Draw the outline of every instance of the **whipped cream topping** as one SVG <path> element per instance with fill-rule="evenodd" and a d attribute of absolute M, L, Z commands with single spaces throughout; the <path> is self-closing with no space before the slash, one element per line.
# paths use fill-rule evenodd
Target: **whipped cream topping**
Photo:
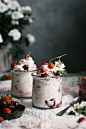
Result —
<path fill-rule="evenodd" d="M 55 61 L 54 68 L 49 68 L 49 64 L 44 64 L 41 66 L 39 71 L 37 72 L 38 76 L 40 76 L 44 74 L 48 75 L 49 76 L 53 76 L 59 75 L 58 72 L 59 71 L 64 71 L 64 70 L 66 66 L 64 65 L 65 64 L 58 61 Z M 44 71 L 41 70 L 43 67 Z M 56 74 L 57 75 L 55 75 L 55 74 Z"/>
<path fill-rule="evenodd" d="M 18 64 L 18 66 L 17 64 L 14 68 L 14 70 L 19 70 L 24 71 L 26 69 L 23 67 L 27 67 L 28 70 L 36 70 L 37 68 L 37 66 L 35 65 L 33 60 L 32 57 L 29 57 L 25 59 L 21 59 Z"/>

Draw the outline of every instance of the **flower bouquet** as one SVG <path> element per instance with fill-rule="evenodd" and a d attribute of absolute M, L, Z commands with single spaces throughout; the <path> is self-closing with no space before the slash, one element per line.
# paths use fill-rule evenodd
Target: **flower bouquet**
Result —
<path fill-rule="evenodd" d="M 23 6 L 21 7 L 19 3 L 18 4 L 17 0 L 0 0 L 0 48 L 1 48 L 9 43 L 12 43 L 13 48 L 11 50 L 10 48 L 10 53 L 12 53 L 13 59 L 17 59 L 18 60 L 23 53 L 24 55 L 24 50 L 22 46 L 22 42 L 23 44 L 24 42 L 27 47 L 29 44 L 33 44 L 35 41 L 35 37 L 31 34 L 24 35 L 23 32 L 24 26 L 27 25 L 28 25 L 33 22 L 32 11 L 31 7 L 29 6 Z"/>

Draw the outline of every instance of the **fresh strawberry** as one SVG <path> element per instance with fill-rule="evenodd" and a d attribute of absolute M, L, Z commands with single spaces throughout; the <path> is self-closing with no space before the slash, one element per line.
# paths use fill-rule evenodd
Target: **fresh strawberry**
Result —
<path fill-rule="evenodd" d="M 0 117 L 0 122 L 1 124 L 3 120 L 4 122 L 4 118 L 2 117 Z"/>
<path fill-rule="evenodd" d="M 43 65 L 49 65 L 49 63 L 44 62 Z"/>
<path fill-rule="evenodd" d="M 77 122 L 79 123 L 83 121 L 84 120 L 86 119 L 84 117 L 80 117 L 82 118 L 79 118 Z"/>
<path fill-rule="evenodd" d="M 15 63 L 11 63 L 11 68 L 13 69 L 17 64 L 14 62 Z"/>
<path fill-rule="evenodd" d="M 85 77 L 81 79 L 83 80 L 81 81 L 86 81 L 86 77 Z"/>
<path fill-rule="evenodd" d="M 53 69 L 54 68 L 54 64 L 52 63 L 50 63 L 49 66 L 49 68 Z"/>
<path fill-rule="evenodd" d="M 2 112 L 4 114 L 11 114 L 11 110 L 8 108 L 4 108 Z"/>
<path fill-rule="evenodd" d="M 26 54 L 25 59 L 30 57 L 27 55 Z"/>
<path fill-rule="evenodd" d="M 11 80 L 12 79 L 11 75 L 7 75 L 6 79 L 9 80 Z"/>
<path fill-rule="evenodd" d="M 5 96 L 4 95 L 3 100 L 7 102 L 7 104 L 11 104 L 11 98 L 7 96 Z"/>
<path fill-rule="evenodd" d="M 36 71 L 38 68 L 38 66 L 36 66 Z"/>
<path fill-rule="evenodd" d="M 45 72 L 45 68 L 40 68 L 41 72 L 44 73 Z"/>
<path fill-rule="evenodd" d="M 29 58 L 30 56 L 31 51 L 30 53 L 29 51 L 29 54 L 25 56 L 25 59 Z"/>

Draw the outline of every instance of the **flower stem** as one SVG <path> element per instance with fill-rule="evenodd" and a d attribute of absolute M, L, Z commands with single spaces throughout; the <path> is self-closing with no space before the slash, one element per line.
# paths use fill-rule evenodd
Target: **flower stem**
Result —
<path fill-rule="evenodd" d="M 29 57 L 31 52 L 31 50 L 28 55 Z"/>
<path fill-rule="evenodd" d="M 56 57 L 50 60 L 49 63 L 51 63 L 51 61 L 57 58 L 59 58 L 59 62 L 60 62 L 60 58 L 68 54 L 64 54 L 64 55 Z"/>

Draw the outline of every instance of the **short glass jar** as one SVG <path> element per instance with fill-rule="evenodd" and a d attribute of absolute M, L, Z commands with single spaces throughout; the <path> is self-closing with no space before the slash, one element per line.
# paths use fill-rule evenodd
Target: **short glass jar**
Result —
<path fill-rule="evenodd" d="M 32 92 L 33 78 L 31 74 L 36 70 L 32 71 L 25 71 L 11 70 L 12 76 L 11 90 L 11 94 L 13 97 L 22 98 L 22 99 L 25 98 L 23 99 L 28 98 L 32 98 Z"/>
<path fill-rule="evenodd" d="M 60 106 L 62 102 L 62 77 L 58 76 L 51 76 L 53 77 L 49 76 L 45 77 L 37 76 L 33 74 L 32 73 L 33 79 L 33 83 L 32 98 L 32 106 L 38 108 L 45 109 L 56 108 L 60 107 Z"/>
<path fill-rule="evenodd" d="M 82 78 L 81 77 L 78 81 L 79 89 L 79 96 L 82 96 L 80 97 L 84 100 L 82 101 L 86 101 L 86 77 Z"/>

